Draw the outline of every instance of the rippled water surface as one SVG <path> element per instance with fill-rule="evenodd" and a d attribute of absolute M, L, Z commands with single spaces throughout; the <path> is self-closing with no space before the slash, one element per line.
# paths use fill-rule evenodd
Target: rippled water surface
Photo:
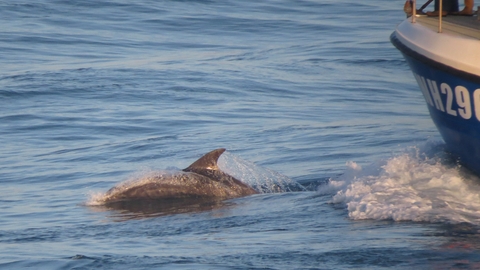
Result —
<path fill-rule="evenodd" d="M 0 180 L 2 187 L 0 202 L 0 269 L 331 269 L 474 269 L 480 267 L 480 180 L 458 164 L 447 152 L 430 118 L 420 92 L 402 56 L 389 42 L 389 35 L 404 18 L 402 2 L 354 1 L 215 1 L 126 1 L 116 0 L 84 1 L 0 1 L 0 146 Z M 165 211 L 156 209 L 114 210 L 95 203 L 110 188 L 125 181 L 136 181 L 161 172 L 183 169 L 205 153 L 224 146 L 228 151 L 220 159 L 221 168 L 255 187 L 261 193 L 231 200 L 184 207 L 175 205 Z"/>

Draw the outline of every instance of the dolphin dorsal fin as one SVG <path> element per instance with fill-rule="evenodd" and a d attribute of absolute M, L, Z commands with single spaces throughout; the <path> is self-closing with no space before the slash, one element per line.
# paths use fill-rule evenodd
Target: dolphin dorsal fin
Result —
<path fill-rule="evenodd" d="M 188 172 L 192 172 L 196 170 L 206 170 L 204 169 L 213 170 L 219 170 L 218 166 L 217 165 L 218 158 L 224 153 L 226 149 L 224 148 L 220 148 L 212 151 L 206 154 L 190 165 L 190 166 L 183 170 L 183 171 Z"/>

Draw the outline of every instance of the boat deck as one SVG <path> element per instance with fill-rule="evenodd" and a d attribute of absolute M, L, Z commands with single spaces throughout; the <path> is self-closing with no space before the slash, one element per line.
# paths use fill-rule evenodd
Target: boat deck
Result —
<path fill-rule="evenodd" d="M 476 15 L 472 16 L 461 16 L 449 15 L 442 18 L 442 32 L 445 33 L 459 34 L 473 38 L 480 39 L 480 22 Z M 416 21 L 421 24 L 425 25 L 435 31 L 438 31 L 438 27 L 439 17 L 428 17 L 424 15 L 420 15 L 416 17 Z"/>

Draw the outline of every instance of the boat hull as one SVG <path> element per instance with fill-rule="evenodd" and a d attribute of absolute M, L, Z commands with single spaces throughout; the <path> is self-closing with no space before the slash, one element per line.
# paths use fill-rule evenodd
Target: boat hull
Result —
<path fill-rule="evenodd" d="M 480 174 L 480 77 L 475 75 L 444 64 L 427 57 L 403 44 L 394 32 L 391 36 L 391 41 L 402 53 L 411 69 L 425 99 L 430 115 L 446 144 L 448 150 L 459 158 L 460 163 L 464 165 L 478 174 Z"/>

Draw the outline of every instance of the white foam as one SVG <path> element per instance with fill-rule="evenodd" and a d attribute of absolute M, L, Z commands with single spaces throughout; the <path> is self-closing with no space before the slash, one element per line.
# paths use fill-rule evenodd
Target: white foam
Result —
<path fill-rule="evenodd" d="M 414 147 L 405 152 L 389 159 L 373 164 L 367 168 L 362 168 L 354 162 L 348 162 L 346 173 L 337 179 L 331 179 L 329 183 L 319 188 L 319 192 L 333 194 L 331 203 L 342 203 L 346 205 L 350 219 L 389 219 L 397 221 L 413 221 L 457 223 L 466 222 L 473 224 L 480 224 L 480 179 L 464 170 L 458 165 L 445 159 L 445 155 L 439 157 L 439 151 L 437 146 L 428 143 L 423 149 Z"/>
<path fill-rule="evenodd" d="M 90 191 L 88 194 L 88 199 L 84 204 L 84 205 L 89 206 L 100 206 L 104 204 L 105 198 L 105 192 L 96 192 Z"/>

